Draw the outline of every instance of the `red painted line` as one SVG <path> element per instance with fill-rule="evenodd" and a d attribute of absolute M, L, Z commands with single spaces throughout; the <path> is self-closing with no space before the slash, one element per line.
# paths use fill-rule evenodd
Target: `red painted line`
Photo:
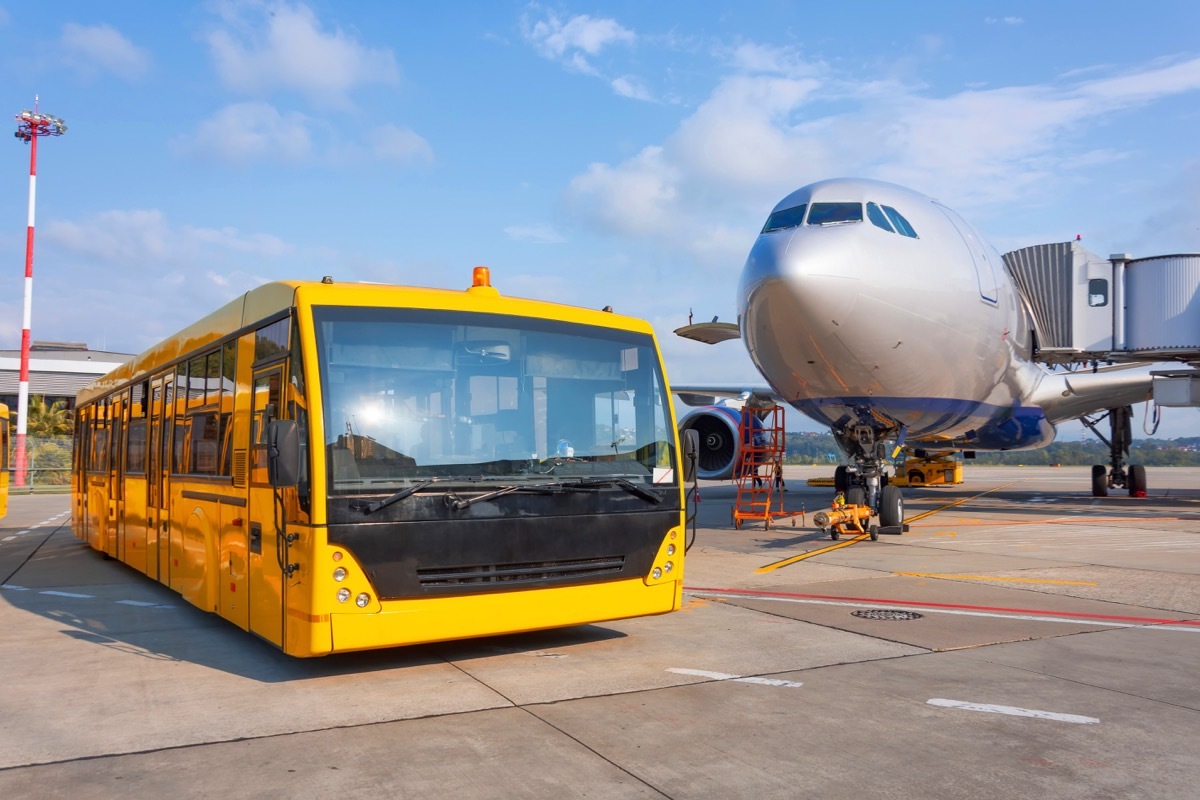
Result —
<path fill-rule="evenodd" d="M 685 587 L 685 591 L 720 593 L 735 595 L 747 595 L 768 598 L 774 597 L 783 598 L 812 599 L 888 605 L 897 605 L 1001 613 L 1036 615 L 1042 616 L 1143 623 L 1194 626 L 1200 627 L 1200 620 L 1182 620 L 1114 615 L 1108 615 L 1028 609 L 928 602 L 797 593 L 789 593 L 718 588 Z"/>

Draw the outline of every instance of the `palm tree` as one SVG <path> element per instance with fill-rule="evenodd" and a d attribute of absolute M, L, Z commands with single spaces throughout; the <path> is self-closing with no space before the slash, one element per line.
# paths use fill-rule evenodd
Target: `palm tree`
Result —
<path fill-rule="evenodd" d="M 66 407 L 65 400 L 57 400 L 47 406 L 44 396 L 30 396 L 27 414 L 27 434 L 36 437 L 67 436 L 72 433 L 73 425 L 72 414 Z"/>

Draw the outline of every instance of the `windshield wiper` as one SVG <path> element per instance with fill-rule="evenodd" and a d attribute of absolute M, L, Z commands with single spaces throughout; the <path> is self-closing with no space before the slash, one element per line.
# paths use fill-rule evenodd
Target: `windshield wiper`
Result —
<path fill-rule="evenodd" d="M 530 487 L 516 486 L 506 486 L 465 499 L 453 491 L 448 491 L 442 496 L 446 505 L 457 510 L 462 510 L 478 502 L 490 499 L 515 492 L 525 490 Z"/>
<path fill-rule="evenodd" d="M 610 486 L 616 486 L 642 499 L 657 505 L 662 503 L 664 498 L 660 493 L 621 477 L 597 477 L 595 478 L 581 478 L 576 481 L 562 483 L 563 487 L 573 487 L 588 488 Z"/>
<path fill-rule="evenodd" d="M 446 505 L 457 510 L 465 509 L 479 502 L 518 492 L 550 494 L 566 491 L 593 491 L 602 487 L 614 486 L 656 505 L 662 503 L 664 498 L 660 493 L 621 477 L 585 477 L 576 479 L 544 483 L 533 483 L 503 486 L 490 491 L 464 498 L 451 489 L 442 494 Z M 405 499 L 443 479 L 433 478 L 402 489 L 384 499 L 358 507 L 366 515 Z"/>
<path fill-rule="evenodd" d="M 407 498 L 419 491 L 437 482 L 438 478 L 434 478 L 407 487 L 396 492 L 388 497 L 381 500 L 358 507 L 365 514 L 371 514 L 394 503 Z"/>

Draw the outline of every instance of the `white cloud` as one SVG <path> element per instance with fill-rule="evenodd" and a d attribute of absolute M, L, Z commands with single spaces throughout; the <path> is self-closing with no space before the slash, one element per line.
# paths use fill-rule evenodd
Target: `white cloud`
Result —
<path fill-rule="evenodd" d="M 647 101 L 653 101 L 654 98 L 650 91 L 639 79 L 634 76 L 622 76 L 612 80 L 610 83 L 613 89 L 618 95 L 632 99 Z"/>
<path fill-rule="evenodd" d="M 64 60 L 84 74 L 89 76 L 99 71 L 107 71 L 129 80 L 141 78 L 146 74 L 150 64 L 150 57 L 144 49 L 137 47 L 112 26 L 104 24 L 85 26 L 74 23 L 65 23 L 60 42 Z"/>
<path fill-rule="evenodd" d="M 755 74 L 769 74 L 793 77 L 810 77 L 821 71 L 821 66 L 805 60 L 795 48 L 771 46 L 749 42 L 742 42 L 733 47 L 718 51 L 733 68 L 739 72 Z"/>
<path fill-rule="evenodd" d="M 39 227 L 39 247 L 43 249 L 49 268 L 42 269 L 35 299 L 35 325 L 45 338 L 86 341 L 122 352 L 136 352 L 263 282 L 280 277 L 296 277 L 298 270 L 327 269 L 330 259 L 319 259 L 270 233 L 240 231 L 233 227 L 213 228 L 174 224 L 158 209 L 114 209 L 76 220 L 53 219 Z M 138 325 L 127 324 L 131 313 L 138 313 Z"/>
<path fill-rule="evenodd" d="M 678 210 L 678 187 L 682 177 L 678 168 L 667 161 L 662 146 L 649 146 L 634 158 L 614 167 L 601 163 L 592 163 L 585 174 L 574 177 L 567 190 L 567 202 L 582 217 L 611 232 L 635 238 L 654 237 L 664 231 L 678 228 L 678 222 L 673 212 Z"/>
<path fill-rule="evenodd" d="M 262 161 L 294 163 L 309 159 L 313 149 L 308 118 L 296 112 L 284 114 L 271 105 L 263 102 L 245 102 L 227 106 L 200 124 L 195 133 L 178 137 L 172 141 L 172 148 L 179 154 L 234 165 L 241 165 Z"/>
<path fill-rule="evenodd" d="M 599 19 L 584 15 L 575 16 L 563 23 L 553 11 L 547 13 L 546 18 L 530 25 L 527 16 L 522 19 L 522 34 L 545 58 L 560 59 L 569 52 L 578 51 L 594 56 L 607 46 L 614 43 L 630 44 L 635 41 L 636 35 L 612 19 L 605 18 Z"/>
<path fill-rule="evenodd" d="M 130 267 L 130 273 L 161 272 L 192 260 L 223 253 L 251 256 L 255 259 L 278 259 L 293 253 L 295 248 L 274 235 L 260 233 L 244 234 L 233 227 L 209 228 L 170 225 L 162 211 L 156 209 L 107 210 L 84 220 L 52 220 L 44 226 L 46 243 L 74 256 L 110 265 Z"/>
<path fill-rule="evenodd" d="M 985 23 L 991 25 L 999 24 L 1012 25 L 1019 25 L 1024 23 L 1024 19 L 1016 16 L 1006 16 L 1002 18 L 990 17 L 985 18 Z"/>
<path fill-rule="evenodd" d="M 311 8 L 305 5 L 278 2 L 233 8 L 224 6 L 226 27 L 209 33 L 207 40 L 219 77 L 228 88 L 253 95 L 261 95 L 277 89 L 295 90 L 322 104 L 348 106 L 348 92 L 360 85 L 370 83 L 396 83 L 400 75 L 391 50 L 370 48 L 340 29 L 325 31 Z"/>
<path fill-rule="evenodd" d="M 425 139 L 410 129 L 390 124 L 385 124 L 374 129 L 367 134 L 373 155 L 379 159 L 406 164 L 431 164 L 434 157 L 432 147 Z"/>
<path fill-rule="evenodd" d="M 538 244 L 557 244 L 566 242 L 564 237 L 551 226 L 543 223 L 525 226 L 509 226 L 504 228 L 504 232 L 510 239 Z"/>
<path fill-rule="evenodd" d="M 612 45 L 632 45 L 637 41 L 637 35 L 611 18 L 594 18 L 586 14 L 574 16 L 564 22 L 552 11 L 546 11 L 544 20 L 531 21 L 528 14 L 522 16 L 521 27 L 523 38 L 543 57 L 562 63 L 567 69 L 606 81 L 617 95 L 637 100 L 652 101 L 654 96 L 641 79 L 627 74 L 609 78 L 606 70 L 596 66 L 592 61 Z M 530 7 L 539 11 L 537 4 Z"/>
<path fill-rule="evenodd" d="M 720 256 L 739 264 L 754 230 L 771 206 L 790 190 L 814 180 L 842 175 L 859 175 L 896 181 L 965 208 L 1046 195 L 1048 189 L 1076 170 L 1126 157 L 1120 150 L 1085 144 L 1089 126 L 1160 98 L 1200 90 L 1200 59 L 1154 64 L 1119 74 L 1039 85 L 964 91 L 946 96 L 932 96 L 926 88 L 832 76 L 821 65 L 806 65 L 788 53 L 743 45 L 732 62 L 757 74 L 736 74 L 723 80 L 706 100 L 660 144 L 648 144 L 637 155 L 617 164 L 594 163 L 569 183 L 564 199 L 583 224 L 628 238 L 686 251 L 710 265 Z M 732 243 L 743 236 L 739 258 Z"/>

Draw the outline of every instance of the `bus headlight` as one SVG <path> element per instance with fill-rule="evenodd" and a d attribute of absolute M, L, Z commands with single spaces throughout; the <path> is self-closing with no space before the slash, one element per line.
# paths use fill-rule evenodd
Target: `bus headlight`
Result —
<path fill-rule="evenodd" d="M 336 596 L 339 603 L 345 603 L 349 598 L 351 593 L 349 589 L 344 587 L 339 589 Z"/>
<path fill-rule="evenodd" d="M 674 556 L 676 549 L 674 544 L 669 544 L 667 548 L 666 552 L 668 556 Z"/>
<path fill-rule="evenodd" d="M 668 573 L 673 569 L 673 562 L 667 561 L 664 565 L 663 570 Z"/>
<path fill-rule="evenodd" d="M 357 595 L 356 600 L 356 605 L 361 608 L 365 607 L 369 604 L 371 599 L 369 594 L 364 592 Z"/>
<path fill-rule="evenodd" d="M 662 569 L 658 567 L 655 567 L 652 572 L 652 576 L 654 579 L 658 579 L 662 577 L 663 573 Z"/>
<path fill-rule="evenodd" d="M 339 567 L 334 570 L 333 575 L 334 580 L 340 582 L 346 578 L 347 574 L 346 568 Z"/>

